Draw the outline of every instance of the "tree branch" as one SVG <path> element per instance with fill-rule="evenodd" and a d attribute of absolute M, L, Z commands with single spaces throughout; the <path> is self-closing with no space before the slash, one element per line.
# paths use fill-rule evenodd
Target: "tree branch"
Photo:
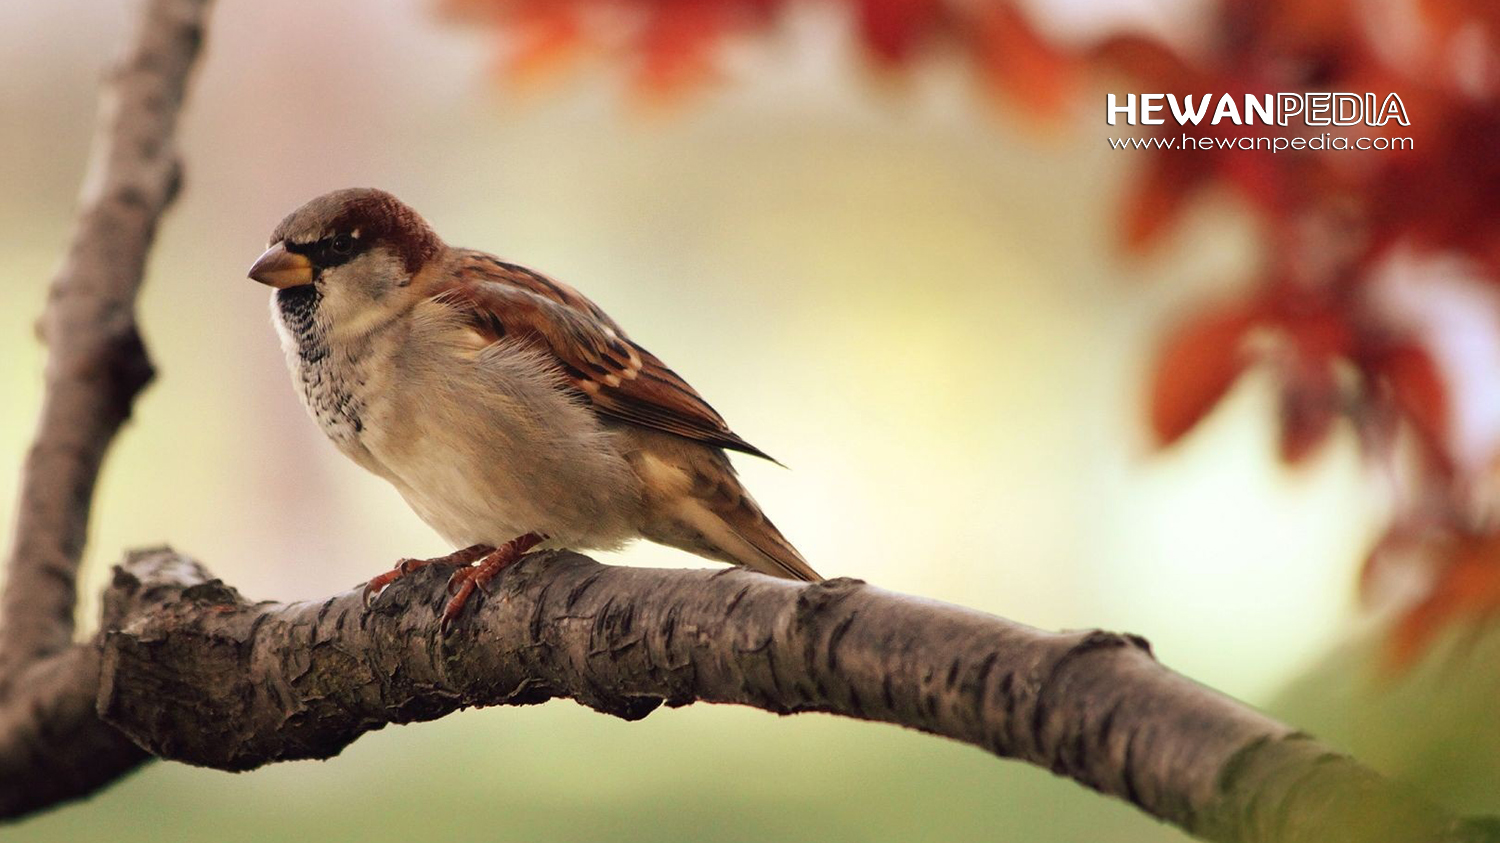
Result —
<path fill-rule="evenodd" d="M 98 661 L 96 648 L 71 648 L 78 568 L 85 540 L 94 486 L 106 451 L 153 372 L 135 324 L 134 306 L 157 223 L 180 187 L 180 170 L 173 138 L 190 71 L 200 50 L 209 0 L 147 0 L 130 43 L 103 85 L 96 135 L 67 254 L 50 287 L 47 306 L 38 328 L 49 348 L 45 396 L 36 434 L 24 467 L 0 613 L 0 781 L 13 782 L 17 775 L 37 777 L 23 791 L 0 791 L 0 808 L 10 813 L 92 791 L 140 763 L 146 754 L 97 719 L 92 704 Z"/>
<path fill-rule="evenodd" d="M 72 640 L 77 568 L 85 540 L 93 488 L 106 450 L 154 372 L 136 329 L 134 307 L 157 222 L 178 191 L 181 176 L 173 136 L 188 77 L 202 40 L 207 0 L 150 0 L 130 46 L 104 85 L 96 137 L 67 256 L 54 278 L 39 329 L 49 347 L 45 397 L 36 435 L 23 470 L 19 514 L 8 563 L 0 643 L 0 676 L 10 676 L 31 660 L 66 647 Z"/>
<path fill-rule="evenodd" d="M 953 605 L 886 592 L 851 579 L 801 585 L 738 570 L 684 571 L 611 567 L 571 553 L 534 554 L 502 576 L 445 640 L 435 633 L 446 596 L 444 572 L 428 568 L 393 584 L 367 612 L 357 591 L 306 603 L 252 602 L 170 549 L 132 554 L 107 592 L 101 648 L 79 647 L 69 669 L 96 678 L 99 715 L 155 756 L 228 770 L 247 770 L 273 761 L 331 757 L 364 733 L 387 725 L 435 719 L 468 706 L 533 704 L 562 696 L 627 720 L 642 718 L 663 704 L 739 703 L 780 713 L 819 711 L 916 728 L 1041 766 L 1117 797 L 1205 839 L 1229 841 L 1386 841 L 1498 839 L 1480 826 L 1458 823 L 1406 791 L 1307 736 L 1161 667 L 1138 637 L 1101 632 L 1047 633 Z M 0 779 L 0 793 L 27 786 L 30 779 Z"/>

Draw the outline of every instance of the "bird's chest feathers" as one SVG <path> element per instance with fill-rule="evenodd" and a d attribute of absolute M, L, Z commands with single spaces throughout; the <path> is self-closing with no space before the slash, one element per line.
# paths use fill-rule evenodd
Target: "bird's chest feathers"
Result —
<path fill-rule="evenodd" d="M 367 403 L 364 397 L 371 361 L 364 355 L 334 340 L 319 315 L 320 293 L 310 285 L 277 291 L 273 311 L 296 389 L 308 410 L 328 437 L 358 461 L 363 450 L 360 440 L 366 424 Z"/>

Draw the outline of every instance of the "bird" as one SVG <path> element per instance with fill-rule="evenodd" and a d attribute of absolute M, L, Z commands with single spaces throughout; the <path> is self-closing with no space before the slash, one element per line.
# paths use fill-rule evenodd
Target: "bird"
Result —
<path fill-rule="evenodd" d="M 364 584 L 366 607 L 393 581 L 427 564 L 453 566 L 440 626 L 446 635 L 472 594 L 533 549 L 611 550 L 641 538 L 772 576 L 811 583 L 822 579 L 743 487 L 726 451 L 772 459 L 734 432 L 693 387 L 638 343 L 592 301 L 561 281 L 482 251 L 447 245 L 421 215 L 387 191 L 353 187 L 320 195 L 292 211 L 275 228 L 248 278 L 272 287 L 271 310 L 296 391 L 309 414 L 343 454 L 395 487 L 411 509 L 457 551 L 434 559 L 406 559 Z"/>

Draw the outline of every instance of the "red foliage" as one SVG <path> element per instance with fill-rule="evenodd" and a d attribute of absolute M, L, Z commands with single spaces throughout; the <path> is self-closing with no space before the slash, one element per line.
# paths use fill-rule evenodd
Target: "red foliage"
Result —
<path fill-rule="evenodd" d="M 727 37 L 767 31 L 799 0 L 439 0 L 441 9 L 449 15 L 497 27 L 509 40 L 503 72 L 512 77 L 530 77 L 537 69 L 550 69 L 586 48 L 617 53 L 635 65 L 634 79 L 640 92 L 653 99 L 675 96 L 716 75 L 715 51 Z M 979 76 L 995 89 L 1026 108 L 1044 114 L 1064 103 L 1080 64 L 1075 56 L 1041 38 L 1009 2 L 942 0 L 822 0 L 846 7 L 867 54 L 877 66 L 899 71 L 929 48 L 954 47 L 971 59 Z"/>
<path fill-rule="evenodd" d="M 1188 432 L 1214 407 L 1237 379 L 1248 362 L 1244 347 L 1247 335 L 1260 316 L 1253 304 L 1236 303 L 1217 309 L 1200 312 L 1190 321 L 1176 329 L 1165 341 L 1153 382 L 1150 404 L 1152 430 L 1159 444 L 1171 444 Z"/>
<path fill-rule="evenodd" d="M 1408 667 L 1423 655 L 1436 634 L 1447 623 L 1457 618 L 1486 619 L 1493 617 L 1500 608 L 1500 552 L 1500 532 L 1480 532 L 1445 536 L 1430 542 L 1428 553 L 1438 564 L 1430 590 L 1400 618 L 1392 631 L 1386 664 L 1389 669 L 1399 671 Z"/>
<path fill-rule="evenodd" d="M 581 34 L 578 20 L 560 8 L 548 3 L 528 3 L 519 9 L 512 27 L 518 44 L 510 58 L 509 72 L 517 78 L 532 79 L 561 66 L 580 40 Z"/>
<path fill-rule="evenodd" d="M 1466 74 L 1448 65 L 1454 52 L 1429 43 L 1404 65 L 1379 52 L 1366 35 L 1380 26 L 1353 3 L 1227 0 L 1221 4 L 1219 47 L 1196 62 L 1154 42 L 1123 36 L 1099 45 L 1093 60 L 1128 77 L 1140 89 L 1187 94 L 1324 90 L 1400 92 L 1412 123 L 1357 131 L 1411 137 L 1415 148 L 1398 151 L 1214 152 L 1155 150 L 1126 205 L 1122 229 L 1125 246 L 1135 252 L 1155 246 L 1180 217 L 1193 192 L 1208 186 L 1225 187 L 1238 194 L 1261 220 L 1268 240 L 1267 270 L 1257 286 L 1270 303 L 1263 327 L 1286 341 L 1276 346 L 1273 373 L 1281 380 L 1281 459 L 1295 465 L 1315 451 L 1340 415 L 1352 420 L 1371 459 L 1392 460 L 1398 453 L 1397 428 L 1413 433 L 1416 486 L 1403 495 L 1412 511 L 1400 511 L 1364 570 L 1366 585 L 1381 574 L 1381 562 L 1398 546 L 1428 565 L 1432 585 L 1393 631 L 1391 663 L 1404 664 L 1419 655 L 1435 628 L 1456 617 L 1489 614 L 1500 608 L 1500 530 L 1480 522 L 1463 496 L 1491 467 L 1461 468 L 1453 452 L 1450 390 L 1427 345 L 1374 304 L 1383 268 L 1394 252 L 1461 254 L 1500 280 L 1500 71 L 1490 47 Z M 1427 4 L 1435 30 L 1456 38 L 1471 24 L 1497 36 L 1495 3 Z M 1158 402 L 1164 391 L 1199 389 L 1179 357 L 1196 353 L 1169 337 L 1153 388 L 1152 424 L 1160 435 Z M 1283 127 L 1225 126 L 1235 136 L 1282 133 Z M 1215 137 L 1215 127 L 1185 127 L 1190 132 Z M 1341 367 L 1352 367 L 1354 379 L 1337 377 Z M 1164 388 L 1162 378 L 1181 381 Z"/>
<path fill-rule="evenodd" d="M 1046 41 L 1032 28 L 1014 7 L 1004 3 L 984 7 L 975 14 L 970 39 L 977 67 L 983 78 L 1001 97 L 1037 115 L 1054 117 L 1071 98 L 1078 84 L 1079 66 L 1069 52 Z"/>
<path fill-rule="evenodd" d="M 1409 421 L 1425 447 L 1436 459 L 1447 456 L 1446 444 L 1450 428 L 1447 389 L 1430 353 L 1418 343 L 1403 342 L 1394 344 L 1376 353 L 1369 362 L 1372 368 L 1381 373 L 1390 392 L 1396 414 Z M 1454 467 L 1444 465 L 1443 473 L 1450 473 Z"/>
<path fill-rule="evenodd" d="M 1217 0 L 1207 41 L 1193 51 L 1124 31 L 1087 48 L 1059 46 L 1042 37 L 1010 0 L 820 0 L 846 9 L 873 64 L 898 73 L 934 49 L 968 57 L 979 79 L 1032 114 L 1058 114 L 1074 100 L 1081 75 L 1092 72 L 1138 91 L 1235 97 L 1297 91 L 1400 93 L 1411 125 L 1316 127 L 1327 132 L 1411 137 L 1415 148 L 1384 151 L 1150 150 L 1121 210 L 1122 247 L 1137 255 L 1158 247 L 1175 230 L 1199 192 L 1212 187 L 1239 197 L 1257 219 L 1265 241 L 1264 273 L 1239 303 L 1204 305 L 1164 338 L 1150 388 L 1150 428 L 1161 446 L 1177 442 L 1216 406 L 1245 368 L 1262 361 L 1279 381 L 1280 458 L 1291 466 L 1314 454 L 1341 418 L 1351 423 L 1369 459 L 1392 461 L 1410 441 L 1417 466 L 1408 511 L 1397 512 L 1390 532 L 1372 553 L 1363 578 L 1376 579 L 1392 547 L 1414 549 L 1432 571 L 1432 586 L 1395 631 L 1392 653 L 1398 663 L 1414 658 L 1437 625 L 1457 616 L 1500 610 L 1500 528 L 1480 525 L 1462 496 L 1491 468 L 1461 465 L 1451 439 L 1454 396 L 1424 339 L 1377 304 L 1381 274 L 1395 254 L 1458 254 L 1500 284 L 1500 4 L 1491 0 L 1409 0 L 1421 26 L 1391 15 L 1392 5 L 1342 0 Z M 727 37 L 768 30 L 795 0 L 443 0 L 448 8 L 482 16 L 511 34 L 511 72 L 526 74 L 582 46 L 621 50 L 636 63 L 639 86 L 658 95 L 686 89 L 715 74 L 715 50 Z M 1285 137 L 1297 128 L 1205 123 L 1159 127 L 1158 137 Z"/>
<path fill-rule="evenodd" d="M 888 64 L 901 64 L 911 58 L 921 39 L 938 26 L 946 11 L 945 4 L 939 0 L 852 0 L 864 42 L 876 58 Z"/>

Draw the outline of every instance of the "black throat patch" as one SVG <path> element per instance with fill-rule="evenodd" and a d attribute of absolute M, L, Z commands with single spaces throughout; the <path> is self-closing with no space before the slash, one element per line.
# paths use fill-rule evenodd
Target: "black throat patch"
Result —
<path fill-rule="evenodd" d="M 318 310 L 323 297 L 314 284 L 279 289 L 276 294 L 276 304 L 280 319 L 295 346 L 298 358 L 294 377 L 307 405 L 326 434 L 340 445 L 356 441 L 363 430 L 362 412 L 363 406 L 350 389 L 351 382 L 363 382 L 357 361 L 341 355 L 341 365 L 334 365 L 327 335 L 318 322 Z"/>
<path fill-rule="evenodd" d="M 305 364 L 318 362 L 326 358 L 328 351 L 326 339 L 316 323 L 316 315 L 322 296 L 313 283 L 278 290 L 276 294 L 277 306 L 284 324 L 295 340 L 299 356 Z"/>

